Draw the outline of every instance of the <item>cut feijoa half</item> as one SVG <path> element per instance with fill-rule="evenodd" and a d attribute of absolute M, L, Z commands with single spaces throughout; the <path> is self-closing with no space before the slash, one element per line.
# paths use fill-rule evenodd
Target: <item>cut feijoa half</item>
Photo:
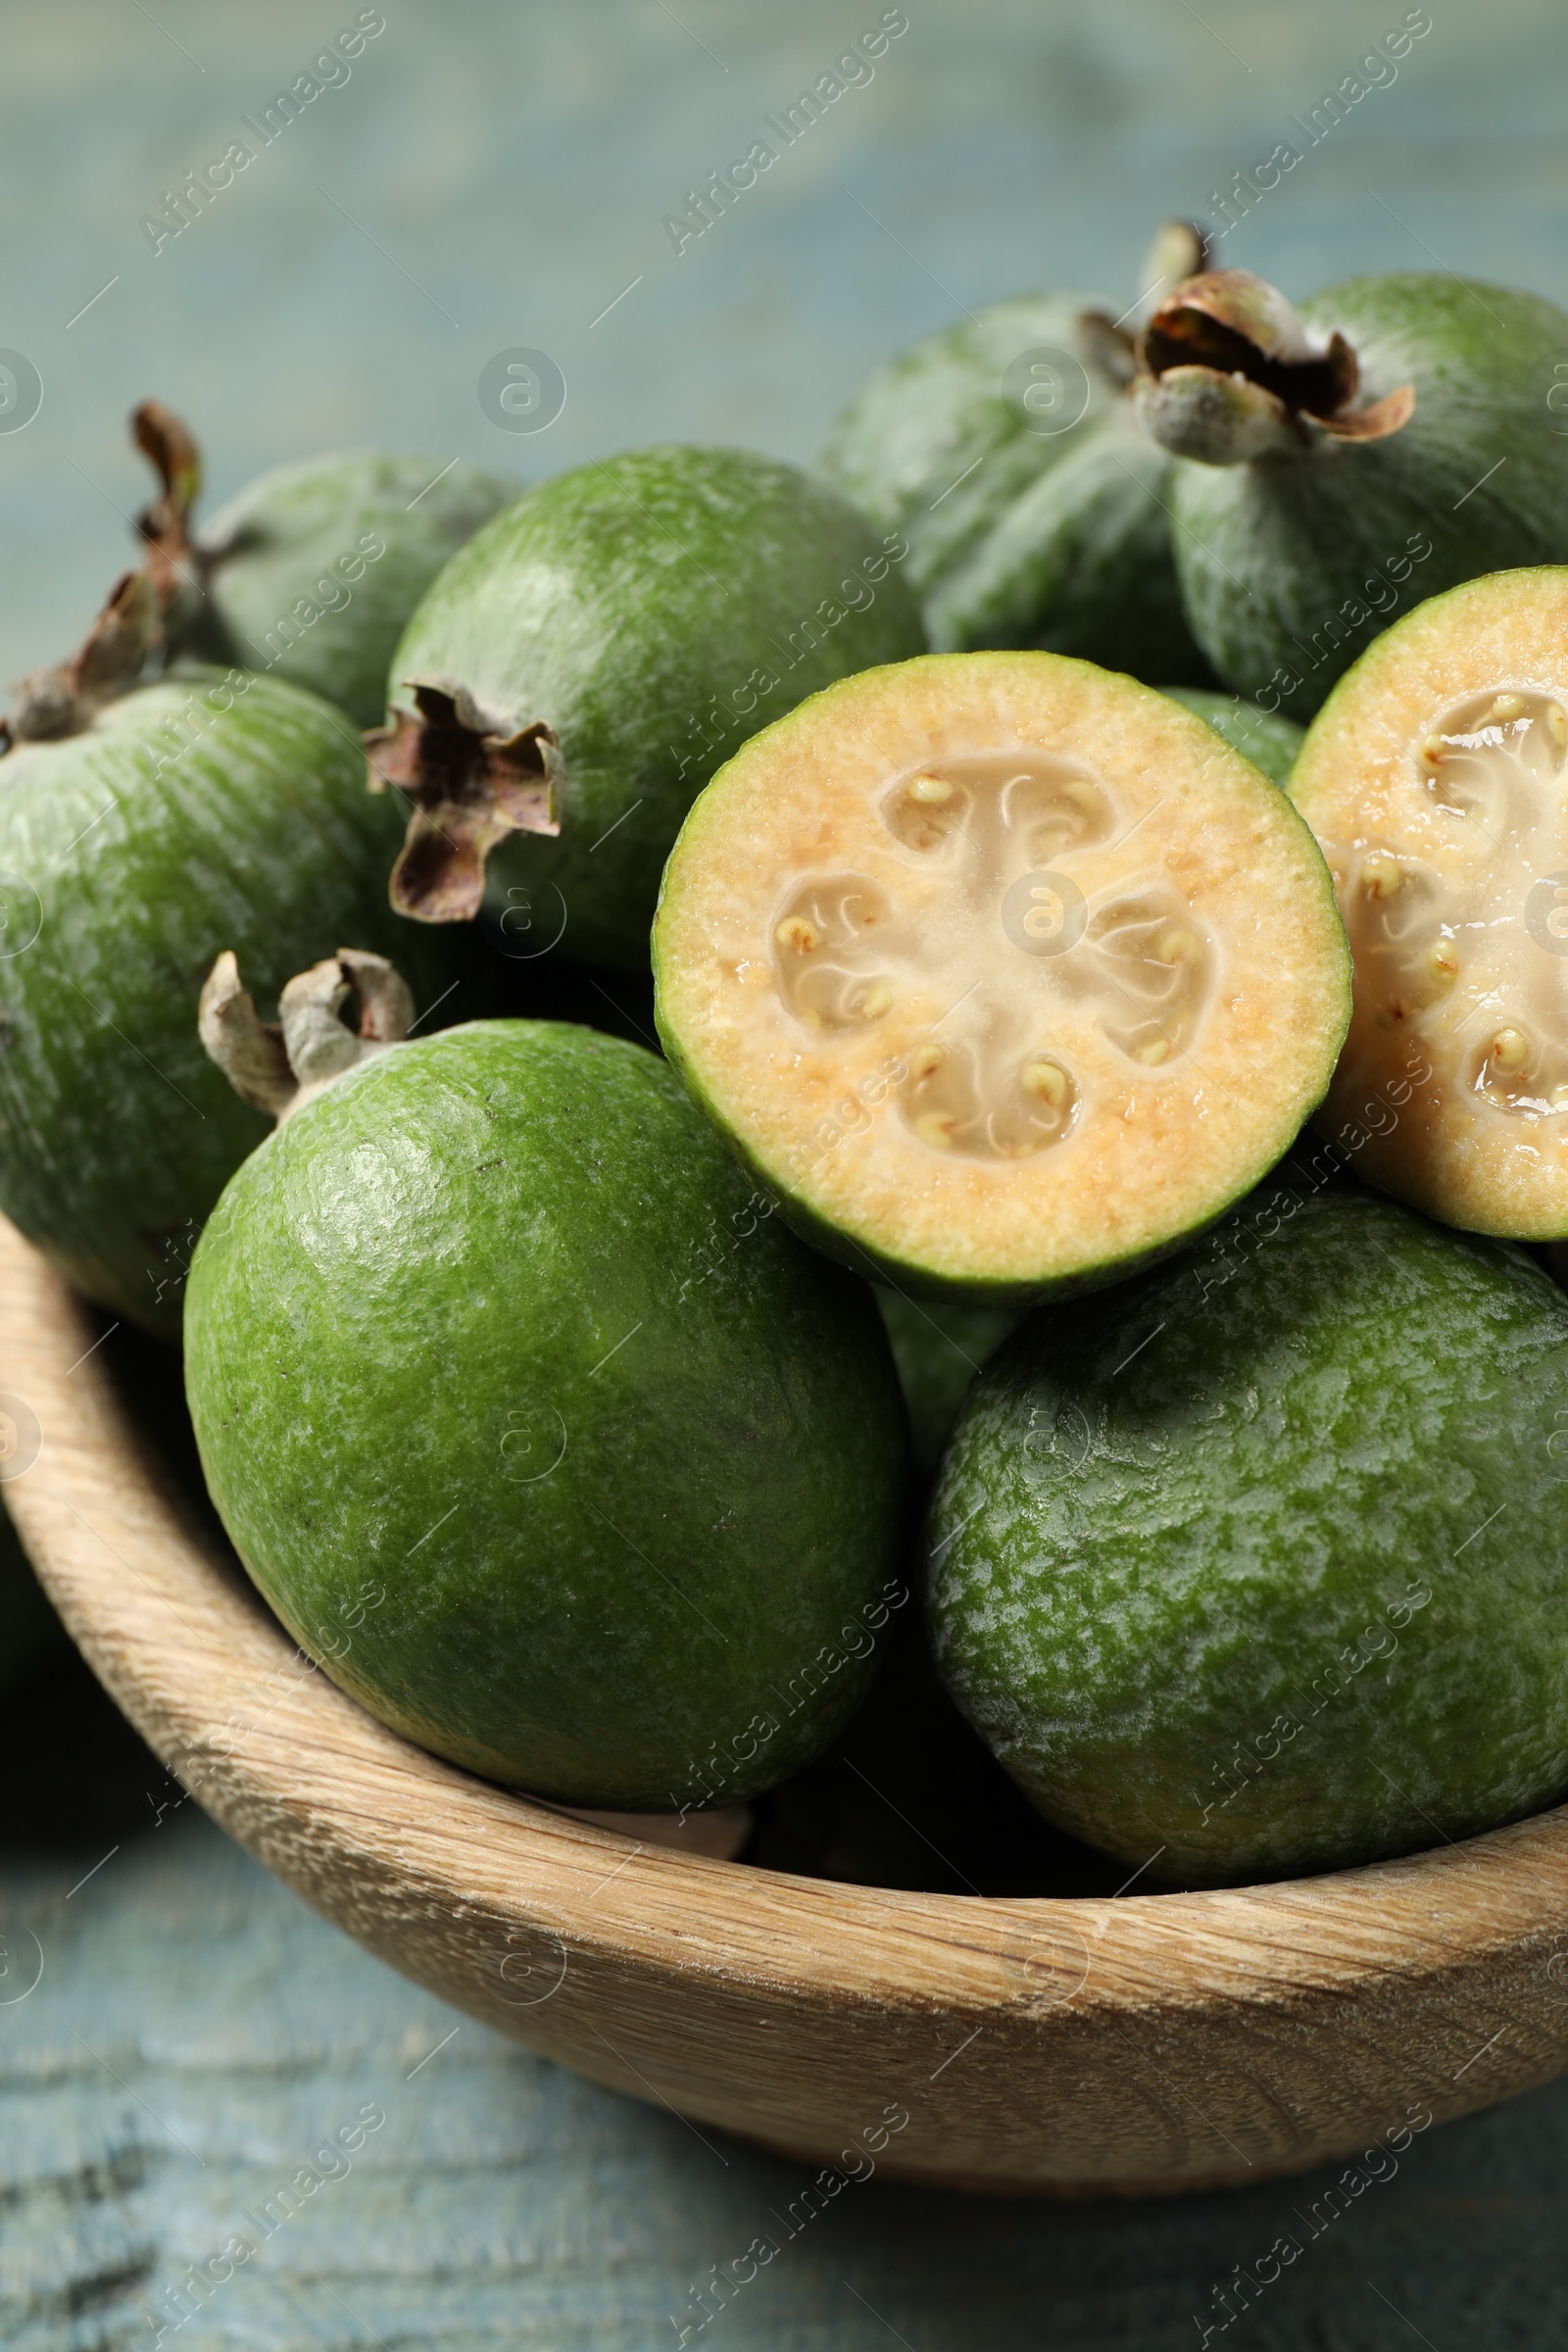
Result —
<path fill-rule="evenodd" d="M 1348 1040 L 1320 1122 L 1367 1179 L 1461 1229 L 1530 1240 L 1568 1236 L 1568 567 L 1544 567 L 1488 575 L 1427 602 L 1377 640 L 1338 686 L 1308 733 L 1289 789 L 1330 859 L 1354 956 L 1354 1008 Z"/>
<path fill-rule="evenodd" d="M 1130 678 L 1048 653 L 938 655 L 864 672 L 819 694 L 743 747 L 695 803 L 666 867 L 653 940 L 660 1030 L 693 1093 L 805 1234 L 832 1253 L 902 1286 L 998 1303 L 1115 1280 L 1218 1214 L 1284 1152 L 1327 1087 L 1350 1010 L 1348 954 L 1322 857 L 1287 799 L 1199 718 Z"/>

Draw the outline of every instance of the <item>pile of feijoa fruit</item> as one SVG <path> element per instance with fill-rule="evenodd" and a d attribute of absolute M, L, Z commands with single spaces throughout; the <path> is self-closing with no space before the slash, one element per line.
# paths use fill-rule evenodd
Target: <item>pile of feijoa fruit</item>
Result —
<path fill-rule="evenodd" d="M 1134 307 L 1069 293 L 1007 300 L 887 363 L 839 419 L 816 474 L 740 449 L 640 448 L 525 487 L 406 455 L 318 456 L 259 479 L 203 529 L 194 440 L 154 402 L 132 421 L 159 477 L 138 553 L 74 657 L 19 685 L 0 750 L 0 1208 L 90 1301 L 184 1352 L 186 1397 L 209 1492 L 242 1564 L 295 1641 L 382 1723 L 455 1764 L 559 1806 L 730 1821 L 750 1862 L 972 1890 L 1232 1884 L 1376 1860 L 1505 1824 L 1568 1794 L 1568 1310 L 1553 1253 L 1568 1243 L 1568 443 L 1550 400 L 1568 355 L 1568 317 L 1540 298 L 1438 274 L 1365 277 L 1294 305 L 1168 223 Z M 0 1676 L 37 1626 L 0 1606 Z"/>

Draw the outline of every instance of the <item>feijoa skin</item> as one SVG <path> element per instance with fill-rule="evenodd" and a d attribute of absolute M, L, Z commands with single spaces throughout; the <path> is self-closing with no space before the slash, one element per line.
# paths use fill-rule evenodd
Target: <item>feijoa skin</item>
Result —
<path fill-rule="evenodd" d="M 1208 724 L 1267 777 L 1283 788 L 1287 783 L 1303 739 L 1304 730 L 1288 718 L 1266 711 L 1237 697 L 1196 688 L 1167 687 L 1162 690 Z"/>
<path fill-rule="evenodd" d="M 171 1341 L 178 1341 L 181 1286 L 197 1232 L 229 1176 L 268 1129 L 208 1062 L 196 1036 L 197 996 L 216 954 L 235 946 L 259 998 L 269 1005 L 288 976 L 345 938 L 368 940 L 399 956 L 425 1005 L 446 987 L 440 940 L 390 912 L 384 883 L 402 829 L 395 808 L 365 793 L 359 739 L 341 711 L 274 679 L 193 670 L 107 701 L 78 732 L 54 740 L 18 740 L 0 760 L 0 1208 L 86 1297 Z"/>
<path fill-rule="evenodd" d="M 1107 1298 L 1029 1319 L 1002 1348 L 965 1401 L 931 1513 L 931 1624 L 940 1670 L 962 1709 L 1048 1818 L 1156 1880 L 1224 1885 L 1367 1862 L 1471 1835 L 1552 1803 L 1568 1787 L 1568 1558 L 1561 1541 L 1560 1410 L 1568 1365 L 1568 1303 L 1537 1264 L 1510 1245 L 1455 1237 L 1375 1195 L 1264 1192 L 1196 1249 Z"/>
<path fill-rule="evenodd" d="M 929 1478 L 935 1470 L 963 1395 L 989 1355 L 1018 1321 L 1017 1315 L 981 1305 L 956 1305 L 912 1298 L 878 1284 L 874 1294 L 886 1327 L 909 1415 L 914 1465 L 921 1478 Z"/>
<path fill-rule="evenodd" d="M 883 528 L 904 534 L 934 651 L 1034 646 L 1093 661 L 1150 679 L 1212 680 L 1185 618 L 1169 541 L 1169 454 L 1141 429 L 1132 402 L 1133 337 L 1121 324 L 1139 306 L 1063 291 L 1004 300 L 921 341 L 878 368 L 839 419 L 822 454 L 823 470 Z M 1140 290 L 1163 285 L 1202 265 L 1202 239 L 1186 224 L 1169 222 L 1139 276 Z"/>
<path fill-rule="evenodd" d="M 903 572 L 906 542 L 874 528 L 835 491 L 792 466 L 743 451 L 670 446 L 635 451 L 541 483 L 493 519 L 450 561 L 412 619 L 391 666 L 392 723 L 371 751 L 371 785 L 397 784 L 417 806 L 392 890 L 403 910 L 439 922 L 477 914 L 487 879 L 494 920 L 521 919 L 573 960 L 646 971 L 649 931 L 663 860 L 694 796 L 746 737 L 835 678 L 923 650 L 923 624 Z"/>
<path fill-rule="evenodd" d="M 704 1124 L 663 1063 L 643 1049 L 567 1024 L 495 1020 L 390 1047 L 295 1110 L 236 1174 L 197 1248 L 186 1306 L 186 1389 L 209 1488 L 243 1562 L 291 1632 L 369 1710 L 421 1745 L 488 1777 L 565 1802 L 649 1811 L 752 1794 L 796 1771 L 821 1749 L 858 1703 L 897 1590 L 906 1437 L 898 1381 L 868 1288 L 796 1244 Z"/>
<path fill-rule="evenodd" d="M 1185 613 L 1200 644 L 1230 686 L 1297 721 L 1309 721 L 1337 678 L 1388 625 L 1428 597 L 1485 573 L 1559 561 L 1568 542 L 1568 440 L 1549 402 L 1568 344 L 1568 314 L 1541 297 L 1432 271 L 1367 276 L 1326 290 L 1295 310 L 1271 287 L 1242 271 L 1213 271 L 1178 286 L 1144 328 L 1136 400 L 1148 430 L 1179 459 L 1167 489 Z"/>
<path fill-rule="evenodd" d="M 462 462 L 383 451 L 325 454 L 273 468 L 239 490 L 200 530 L 191 549 L 206 598 L 191 614 L 181 650 L 215 662 L 235 662 L 319 694 L 344 710 L 362 729 L 382 717 L 388 664 L 407 620 L 446 560 L 517 492 L 517 484 Z"/>

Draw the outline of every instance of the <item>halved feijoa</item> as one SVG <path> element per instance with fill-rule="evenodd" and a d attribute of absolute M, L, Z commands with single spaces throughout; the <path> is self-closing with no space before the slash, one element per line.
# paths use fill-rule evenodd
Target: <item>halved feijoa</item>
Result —
<path fill-rule="evenodd" d="M 1348 1043 L 1322 1114 L 1325 1131 L 1353 1152 L 1357 1172 L 1450 1223 L 1475 1231 L 1535 1240 L 1568 1235 L 1568 567 L 1499 572 L 1430 600 L 1377 640 L 1343 680 L 1309 731 L 1291 783 L 1292 796 L 1323 845 L 1335 878 L 1354 956 L 1354 1010 Z"/>
<path fill-rule="evenodd" d="M 653 941 L 661 1035 L 693 1092 L 801 1229 L 829 1251 L 902 1285 L 998 1302 L 1116 1279 L 1216 1215 L 1282 1153 L 1326 1089 L 1348 1016 L 1348 956 L 1322 858 L 1288 800 L 1200 719 L 1132 679 L 1055 655 L 1028 652 L 932 656 L 859 674 L 821 693 L 745 746 L 695 803 L 666 868 Z"/>

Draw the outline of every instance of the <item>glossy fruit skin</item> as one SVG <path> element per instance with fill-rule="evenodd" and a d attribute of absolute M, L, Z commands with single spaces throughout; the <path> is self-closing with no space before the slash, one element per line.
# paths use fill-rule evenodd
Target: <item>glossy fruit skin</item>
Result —
<path fill-rule="evenodd" d="M 267 1134 L 268 1120 L 241 1101 L 202 1052 L 195 1023 L 200 989 L 218 953 L 231 947 L 265 1018 L 286 979 L 340 944 L 370 945 L 398 959 L 423 1006 L 446 987 L 443 942 L 389 910 L 385 882 L 403 831 L 397 809 L 365 791 L 363 760 L 352 724 L 318 698 L 246 673 L 192 670 L 109 703 L 87 732 L 56 742 L 21 743 L 0 760 L 0 865 L 8 938 L 24 943 L 0 956 L 0 1208 L 74 1286 L 100 1304 L 173 1342 L 180 1332 L 180 1287 L 199 1227 L 235 1167 Z"/>
<path fill-rule="evenodd" d="M 867 1288 L 795 1244 L 711 1135 L 663 1064 L 641 1048 L 566 1024 L 503 1021 L 467 1025 L 392 1051 L 355 1070 L 292 1117 L 236 1174 L 195 1255 L 186 1313 L 187 1395 L 211 1493 L 248 1570 L 297 1639 L 380 1719 L 469 1769 L 564 1801 L 652 1811 L 750 1794 L 801 1768 L 854 1711 L 898 1588 L 906 1429 L 893 1362 Z"/>
<path fill-rule="evenodd" d="M 1014 297 L 917 344 L 879 368 L 841 416 L 822 455 L 823 470 L 883 529 L 903 533 L 910 543 L 909 576 L 921 597 L 932 649 L 1039 648 L 1089 659 L 1149 680 L 1205 681 L 1211 676 L 1183 616 L 1165 508 L 1171 460 L 1137 425 L 1123 382 L 1106 367 L 1103 339 L 1084 330 L 1084 315 L 1107 312 L 1095 296 L 1059 295 Z M 1008 368 L 1035 348 L 1059 355 L 1041 382 L 1052 408 L 1083 413 L 1054 432 L 1039 431 L 1020 391 L 1003 390 Z"/>
<path fill-rule="evenodd" d="M 1568 534 L 1568 418 L 1546 405 L 1568 357 L 1568 315 L 1541 297 L 1429 272 L 1365 277 L 1327 290 L 1299 307 L 1301 318 L 1321 338 L 1340 330 L 1357 352 L 1366 401 L 1412 383 L 1417 397 L 1411 420 L 1388 438 L 1359 447 L 1308 435 L 1298 453 L 1222 466 L 1178 460 L 1170 486 L 1176 558 L 1188 619 L 1218 672 L 1243 695 L 1304 724 L 1335 681 L 1384 626 L 1425 598 L 1485 572 L 1561 561 Z"/>
<path fill-rule="evenodd" d="M 542 718 L 558 733 L 564 777 L 555 794 L 560 839 L 512 834 L 491 854 L 489 903 L 498 920 L 524 920 L 572 959 L 643 971 L 662 867 L 690 802 L 742 741 L 809 694 L 847 673 L 925 650 L 896 533 L 885 543 L 836 492 L 793 467 L 744 451 L 666 446 L 632 452 L 543 482 L 496 517 L 451 560 L 410 623 L 392 664 L 392 707 L 413 709 L 404 679 L 444 675 L 466 686 L 480 706 L 519 724 Z"/>
<path fill-rule="evenodd" d="M 1453 1236 L 1372 1195 L 1275 1192 L 1160 1272 L 1086 1307 L 1031 1319 L 1001 1350 L 965 1404 L 932 1506 L 932 1626 L 939 1666 L 960 1705 L 1049 1819 L 1160 1879 L 1217 1885 L 1353 1864 L 1467 1836 L 1550 1803 L 1568 1785 L 1568 1562 L 1561 1544 L 1561 1466 L 1550 1453 L 1568 1356 L 1568 1304 L 1534 1261 L 1509 1245 Z"/>
<path fill-rule="evenodd" d="M 242 489 L 199 532 L 195 546 L 204 562 L 206 598 L 189 619 L 181 649 L 212 662 L 236 662 L 321 695 L 342 709 L 364 729 L 382 716 L 388 663 L 408 618 L 447 559 L 517 492 L 517 484 L 461 461 L 443 474 L 441 459 L 393 453 L 351 452 L 318 456 L 269 470 Z"/>
<path fill-rule="evenodd" d="M 1288 718 L 1267 712 L 1234 696 L 1194 688 L 1175 687 L 1166 689 L 1171 698 L 1202 719 L 1272 781 L 1284 789 L 1304 736 L 1304 730 Z"/>

